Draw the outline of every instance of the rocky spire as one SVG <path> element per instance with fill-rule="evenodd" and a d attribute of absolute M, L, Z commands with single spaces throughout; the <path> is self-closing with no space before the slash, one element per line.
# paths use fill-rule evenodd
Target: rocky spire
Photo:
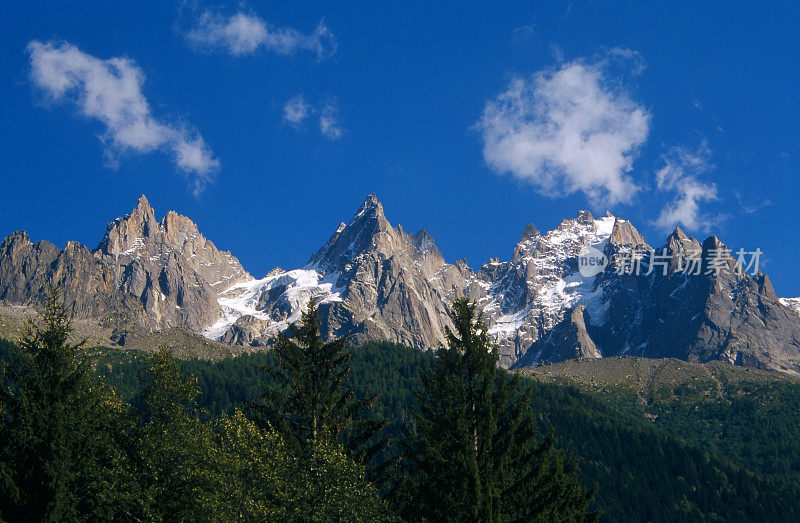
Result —
<path fill-rule="evenodd" d="M 687 235 L 680 227 L 676 227 L 675 229 L 668 237 L 664 247 L 669 252 L 677 255 L 677 254 L 682 252 L 684 256 L 689 256 L 698 255 L 701 251 L 701 245 L 699 241 L 692 237 Z"/>
<path fill-rule="evenodd" d="M 403 235 L 401 231 L 395 230 L 385 218 L 382 205 L 374 194 L 369 194 L 350 221 L 344 227 L 340 225 L 323 247 L 312 256 L 308 262 L 309 266 L 315 266 L 327 272 L 333 271 L 342 272 L 357 256 L 373 251 L 385 243 L 389 249 L 394 248 Z"/>
<path fill-rule="evenodd" d="M 129 214 L 122 218 L 118 218 L 114 221 L 109 223 L 104 236 L 97 248 L 105 254 L 116 255 L 126 252 L 131 252 L 144 243 L 145 239 L 149 237 L 157 231 L 158 225 L 155 219 L 154 211 L 146 197 L 142 194 L 138 200 L 137 205 Z"/>
<path fill-rule="evenodd" d="M 609 241 L 610 245 L 621 246 L 627 246 L 634 247 L 634 246 L 647 245 L 643 237 L 629 221 L 615 218 Z"/>
<path fill-rule="evenodd" d="M 576 222 L 583 224 L 588 224 L 594 221 L 594 217 L 590 211 L 586 210 L 580 210 L 576 218 Z"/>
<path fill-rule="evenodd" d="M 536 237 L 540 236 L 541 234 L 533 223 L 527 223 L 522 235 L 519 241 L 522 241 Z"/>
<path fill-rule="evenodd" d="M 415 254 L 419 256 L 424 256 L 434 251 L 439 252 L 433 237 L 424 227 L 413 236 L 413 244 L 415 248 Z"/>

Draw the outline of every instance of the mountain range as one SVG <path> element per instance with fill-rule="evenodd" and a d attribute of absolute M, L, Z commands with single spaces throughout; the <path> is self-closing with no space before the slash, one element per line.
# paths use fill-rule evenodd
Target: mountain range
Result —
<path fill-rule="evenodd" d="M 738 365 L 800 374 L 800 300 L 778 298 L 767 275 L 747 272 L 715 235 L 701 242 L 677 228 L 654 250 L 630 222 L 610 214 L 599 218 L 584 210 L 544 235 L 528 223 L 508 260 L 492 259 L 475 271 L 464 261 L 448 263 L 425 228 L 412 234 L 390 224 L 378 199 L 370 194 L 347 223 L 341 223 L 305 266 L 289 270 L 274 268 L 262 278 L 252 277 L 232 254 L 218 250 L 189 219 L 170 210 L 160 221 L 144 195 L 130 213 L 109 223 L 102 239 L 94 250 L 70 241 L 63 250 L 46 241 L 31 242 L 27 232 L 15 232 L 0 242 L 0 301 L 6 307 L 34 308 L 40 304 L 49 282 L 62 283 L 72 317 L 103 325 L 109 342 L 124 347 L 133 333 L 151 333 L 177 328 L 234 346 L 263 347 L 296 320 L 311 299 L 319 306 L 324 337 L 348 335 L 356 341 L 387 340 L 422 349 L 436 348 L 445 342 L 449 305 L 460 295 L 476 301 L 498 345 L 503 367 L 512 368 L 571 359 L 629 355 L 656 358 L 671 357 L 694 362 L 723 361 Z M 587 272 L 586 253 L 594 253 L 604 264 Z"/>

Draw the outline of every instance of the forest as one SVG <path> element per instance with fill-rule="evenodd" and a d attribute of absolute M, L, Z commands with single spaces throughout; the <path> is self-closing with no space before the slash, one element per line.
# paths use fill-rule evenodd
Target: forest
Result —
<path fill-rule="evenodd" d="M 747 382 L 717 399 L 699 398 L 689 390 L 660 391 L 648 406 L 649 418 L 635 399 L 623 391 L 600 393 L 570 385 L 518 377 L 496 367 L 491 344 L 468 302 L 453 305 L 455 329 L 445 350 L 424 352 L 384 341 L 351 346 L 344 339 L 325 343 L 319 338 L 313 307 L 289 336 L 279 338 L 273 350 L 216 361 L 174 359 L 165 349 L 146 352 L 67 344 L 69 323 L 55 296 L 41 322 L 31 322 L 20 340 L 0 342 L 3 369 L 0 406 L 0 518 L 8 521 L 53 519 L 190 520 L 492 520 L 788 520 L 800 518 L 800 424 L 797 419 L 800 385 L 790 382 Z"/>

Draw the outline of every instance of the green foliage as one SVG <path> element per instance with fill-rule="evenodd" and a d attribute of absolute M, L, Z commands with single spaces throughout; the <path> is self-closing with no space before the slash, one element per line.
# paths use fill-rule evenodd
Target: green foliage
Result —
<path fill-rule="evenodd" d="M 378 521 L 390 519 L 387 508 L 378 495 L 376 488 L 368 481 L 363 467 L 352 460 L 343 448 L 330 439 L 320 438 L 313 446 L 307 456 L 300 456 L 274 431 L 264 431 L 238 411 L 232 416 L 223 416 L 217 424 L 221 446 L 235 458 L 231 462 L 231 473 L 236 479 L 238 494 L 235 505 L 241 508 L 244 519 L 267 515 L 273 520 L 288 521 L 332 521 L 351 520 Z"/>
<path fill-rule="evenodd" d="M 424 376 L 415 417 L 415 432 L 409 433 L 399 482 L 393 497 L 401 513 L 409 519 L 490 521 L 511 520 L 592 520 L 597 516 L 585 513 L 592 495 L 584 491 L 578 479 L 559 453 L 555 452 L 550 439 L 540 441 L 537 435 L 537 425 L 528 396 L 520 392 L 518 380 L 497 369 L 498 353 L 487 333 L 487 327 L 480 314 L 475 315 L 475 305 L 460 298 L 454 304 L 452 314 L 455 331 L 447 330 L 448 347 L 440 351 L 433 374 Z"/>
<path fill-rule="evenodd" d="M 55 288 L 38 322 L 30 321 L 19 347 L 2 342 L 3 371 L 0 392 L 0 520 L 120 520 L 175 521 L 286 520 L 291 521 L 388 520 L 387 508 L 361 466 L 335 441 L 321 438 L 300 455 L 276 431 L 260 429 L 239 411 L 210 420 L 208 414 L 197 406 L 198 379 L 184 373 L 167 348 L 134 357 L 124 353 L 90 353 L 66 342 L 71 328 Z M 121 384 L 136 408 L 122 401 L 91 370 Z"/>
<path fill-rule="evenodd" d="M 363 467 L 356 463 L 334 442 L 321 439 L 310 448 L 308 454 L 299 454 L 275 431 L 258 427 L 237 410 L 212 422 L 203 422 L 195 405 L 198 392 L 196 378 L 182 376 L 178 363 L 164 348 L 149 356 L 147 362 L 148 381 L 139 398 L 143 409 L 135 435 L 134 484 L 129 500 L 137 502 L 138 511 L 125 514 L 135 519 L 158 520 L 261 520 L 326 521 L 339 518 L 344 514 L 354 514 L 363 519 L 378 519 L 387 512 L 374 487 L 367 481 Z"/>
<path fill-rule="evenodd" d="M 74 519 L 81 515 L 102 518 L 114 512 L 107 494 L 107 487 L 113 487 L 114 479 L 110 472 L 125 459 L 116 451 L 117 417 L 125 408 L 113 392 L 94 380 L 82 357 L 82 344 L 69 344 L 70 324 L 58 287 L 50 287 L 45 304 L 37 319 L 28 318 L 18 346 L 8 347 L 8 360 L 4 361 L 0 383 L 0 517 L 10 520 L 51 520 Z"/>
<path fill-rule="evenodd" d="M 132 435 L 133 459 L 135 466 L 132 473 L 136 489 L 135 501 L 140 514 L 130 514 L 138 519 L 158 520 L 165 519 L 192 520 L 205 519 L 211 514 L 224 515 L 232 510 L 225 504 L 227 471 L 223 468 L 227 458 L 215 447 L 213 427 L 199 420 L 195 412 L 194 401 L 198 393 L 196 379 L 182 375 L 177 364 L 167 349 L 161 349 L 147 357 L 147 382 L 138 399 L 144 410 L 136 417 Z"/>
<path fill-rule="evenodd" d="M 387 422 L 380 420 L 367 419 L 361 416 L 375 398 L 357 399 L 353 390 L 343 386 L 350 369 L 349 362 L 352 355 L 345 338 L 324 342 L 319 331 L 320 321 L 318 311 L 311 300 L 299 323 L 289 327 L 289 336 L 279 335 L 274 346 L 277 365 L 268 365 L 263 368 L 271 380 L 260 400 L 251 404 L 257 421 L 278 431 L 299 451 L 307 453 L 323 439 L 331 438 L 344 444 L 358 462 L 367 462 L 386 445 L 386 441 L 374 438 Z"/>
<path fill-rule="evenodd" d="M 585 482 L 598 484 L 597 502 L 609 519 L 669 521 L 678 520 L 792 520 L 800 517 L 800 507 L 797 502 L 800 486 L 786 478 L 765 476 L 700 447 L 690 444 L 637 415 L 629 397 L 602 396 L 570 386 L 529 381 L 534 410 L 541 414 L 545 422 L 551 424 L 556 435 L 556 444 L 579 459 L 580 474 Z"/>
<path fill-rule="evenodd" d="M 597 393 L 574 387 L 523 379 L 518 386 L 527 391 L 542 435 L 552 426 L 555 445 L 574 456 L 583 485 L 598 485 L 595 503 L 609 520 L 800 520 L 797 471 L 800 458 L 800 384 L 783 381 L 740 382 L 723 388 L 718 395 L 699 393 L 706 383 L 654 390 L 640 406 L 636 391 L 614 390 Z M 176 360 L 182 379 L 195 375 L 200 392 L 193 403 L 182 402 L 182 420 L 162 427 L 200 424 L 199 435 L 173 438 L 171 457 L 198 461 L 211 456 L 196 478 L 179 480 L 202 487 L 209 480 L 218 485 L 209 502 L 197 496 L 194 501 L 210 510 L 199 519 L 248 519 L 335 518 L 337 506 L 322 505 L 326 483 L 307 488 L 306 469 L 288 467 L 300 462 L 278 435 L 258 428 L 237 411 L 248 400 L 260 396 L 271 378 L 258 368 L 275 363 L 274 352 L 261 352 L 218 361 Z M 147 370 L 150 356 L 135 351 L 76 349 L 76 364 L 103 378 L 90 384 L 99 399 L 79 404 L 65 395 L 58 399 L 74 415 L 71 427 L 82 426 L 81 433 L 96 436 L 76 438 L 75 455 L 94 457 L 69 460 L 72 477 L 63 483 L 73 485 L 74 512 L 95 519 L 170 519 L 170 515 L 154 506 L 155 490 L 146 496 L 141 493 L 149 483 L 142 470 L 146 448 L 157 449 L 158 431 L 151 431 L 153 441 L 146 445 L 138 441 L 153 418 L 143 401 L 142 389 L 154 383 Z M 378 395 L 371 408 L 376 415 L 393 420 L 385 431 L 394 438 L 389 453 L 396 452 L 397 435 L 413 429 L 414 392 L 421 384 L 420 374 L 431 375 L 437 362 L 433 355 L 392 343 L 376 342 L 353 347 L 349 375 L 341 382 L 361 400 Z M 15 487 L 28 500 L 35 496 L 19 471 L 36 469 L 38 446 L 16 446 L 27 451 L 10 450 L 9 441 L 24 441 L 32 432 L 9 423 L 11 411 L 6 400 L 0 428 L 0 479 L 2 518 L 14 521 L 16 512 L 8 512 Z M 5 363 L 4 391 L 19 394 L 11 370 L 36 376 L 40 372 L 31 360 L 18 360 L 21 350 L 0 340 L 0 357 Z M 375 487 L 365 485 L 356 466 L 349 484 L 358 486 L 349 494 L 335 493 L 351 500 Z M 25 411 L 32 421 L 20 426 L 44 426 L 56 407 L 33 414 Z M 43 503 L 28 501 L 25 520 L 44 513 Z M 348 509 L 381 505 L 377 498 L 371 497 Z M 165 471 L 169 463 L 159 465 L 153 457 L 151 467 Z M 119 398 L 103 385 L 103 381 L 118 390 Z M 194 457 L 182 446 L 199 448 Z M 317 506 L 318 517 L 307 511 Z M 307 500 L 292 506 L 292 499 Z M 302 498 L 308 491 L 318 494 Z"/>
<path fill-rule="evenodd" d="M 774 474 L 756 467 L 760 459 L 779 464 L 784 454 L 789 468 L 800 447 L 799 409 L 791 406 L 800 388 L 799 384 L 744 383 L 741 389 L 732 387 L 716 407 L 690 404 L 674 411 L 682 416 L 660 415 L 654 422 L 644 418 L 635 391 L 592 392 L 574 387 L 523 379 L 519 385 L 530 392 L 532 408 L 540 422 L 540 433 L 547 434 L 551 426 L 555 436 L 555 445 L 575 457 L 582 483 L 598 486 L 595 502 L 608 520 L 687 520 L 744 519 L 743 513 L 756 520 L 787 519 L 798 512 L 798 481 L 776 468 Z M 398 452 L 397 437 L 405 430 L 413 430 L 414 391 L 421 386 L 420 375 L 431 375 L 437 360 L 430 354 L 389 342 L 370 342 L 354 348 L 346 383 L 360 399 L 379 395 L 372 406 L 377 415 L 393 420 L 386 430 L 392 437 L 389 454 Z M 244 355 L 215 362 L 196 360 L 178 361 L 184 375 L 195 374 L 204 392 L 197 398 L 203 419 L 207 408 L 215 418 L 234 411 L 245 400 L 261 393 L 268 376 L 257 369 L 275 360 L 272 352 Z M 97 370 L 109 384 L 127 389 L 139 382 L 138 359 L 127 353 L 105 352 L 97 355 Z M 659 403 L 653 399 L 646 411 L 655 413 Z M 680 400 L 680 394 L 669 393 L 663 401 Z M 746 408 L 750 401 L 758 403 L 758 408 Z M 727 415 L 725 404 L 735 409 Z M 746 403 L 736 407 L 736 398 Z M 717 422 L 707 416 L 715 412 Z M 125 399 L 136 396 L 126 392 Z"/>
<path fill-rule="evenodd" d="M 745 382 L 734 385 L 729 385 L 718 393 L 701 395 L 691 388 L 684 386 L 671 390 L 659 390 L 660 401 L 651 401 L 644 409 L 654 420 L 655 425 L 681 437 L 687 441 L 733 460 L 743 463 L 761 473 L 788 477 L 800 483 L 800 389 L 800 383 L 790 382 Z"/>

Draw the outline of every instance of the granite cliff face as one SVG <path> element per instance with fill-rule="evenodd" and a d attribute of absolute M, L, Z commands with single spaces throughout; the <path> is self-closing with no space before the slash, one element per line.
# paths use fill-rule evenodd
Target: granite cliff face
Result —
<path fill-rule="evenodd" d="M 604 250 L 612 264 L 593 281 L 595 303 L 583 311 L 585 329 L 581 327 L 568 315 L 546 336 L 535 342 L 516 366 L 562 360 L 566 355 L 561 348 L 565 345 L 576 347 L 575 354 L 584 357 L 629 355 L 659 358 L 672 357 L 694 362 L 720 360 L 739 365 L 798 373 L 800 369 L 800 324 L 796 313 L 781 303 L 767 276 L 759 272 L 752 276 L 748 275 L 714 235 L 701 243 L 676 228 L 663 246 L 655 250 L 657 260 L 651 264 L 646 256 L 642 259 L 639 274 L 619 274 L 621 255 L 637 248 L 649 249 L 638 234 L 620 243 L 612 235 Z M 696 266 L 688 269 L 681 253 L 695 253 Z"/>
<path fill-rule="evenodd" d="M 36 305 L 49 281 L 64 283 L 73 315 L 117 326 L 121 343 L 130 324 L 149 332 L 178 327 L 231 345 L 267 346 L 275 335 L 297 320 L 310 299 L 320 306 L 324 336 L 350 336 L 356 340 L 385 339 L 424 349 L 442 346 L 449 323 L 448 307 L 458 295 L 477 301 L 500 348 L 502 366 L 515 367 L 571 359 L 627 355 L 680 358 L 691 361 L 723 360 L 739 365 L 800 373 L 800 302 L 778 299 L 766 274 L 747 275 L 715 236 L 701 242 L 676 229 L 655 252 L 659 255 L 651 268 L 650 247 L 631 223 L 609 214 L 597 219 L 585 210 L 544 235 L 529 223 L 507 261 L 493 259 L 474 272 L 465 262 L 447 263 L 427 230 L 412 234 L 391 225 L 375 195 L 369 195 L 349 222 L 341 224 L 304 267 L 292 270 L 276 268 L 260 279 L 251 277 L 231 254 L 220 251 L 201 235 L 192 221 L 171 211 L 159 222 L 144 196 L 130 214 L 109 224 L 100 245 L 92 251 L 72 241 L 62 250 L 47 242 L 32 243 L 24 232 L 13 233 L 0 244 L 0 301 L 7 305 Z M 604 269 L 586 276 L 579 269 L 579 256 L 591 247 L 609 260 Z M 687 254 L 697 259 L 696 271 L 686 271 Z M 639 256 L 639 271 L 626 270 L 624 265 Z"/>
<path fill-rule="evenodd" d="M 207 331 L 208 336 L 239 342 L 266 344 L 273 335 L 297 320 L 309 299 L 313 299 L 320 305 L 324 334 L 334 336 L 349 335 L 357 340 L 380 339 L 395 341 L 423 349 L 441 346 L 445 328 L 449 323 L 447 307 L 465 288 L 474 275 L 465 264 L 447 264 L 430 236 L 424 229 L 413 235 L 391 226 L 384 215 L 382 206 L 372 194 L 364 202 L 350 222 L 341 224 L 322 248 L 312 256 L 304 268 L 290 271 L 274 270 L 263 279 L 237 285 L 221 295 L 220 302 L 226 311 L 226 317 Z"/>
<path fill-rule="evenodd" d="M 378 200 L 370 195 L 349 223 L 342 223 L 304 268 L 289 271 L 275 269 L 266 278 L 236 285 L 221 295 L 220 302 L 227 315 L 205 333 L 229 343 L 267 345 L 273 335 L 298 319 L 303 306 L 311 298 L 321 307 L 325 335 L 350 335 L 356 339 L 386 339 L 425 349 L 442 345 L 448 320 L 447 307 L 456 296 L 467 296 L 479 304 L 499 345 L 503 367 L 518 367 L 573 358 L 595 358 L 627 354 L 657 357 L 676 357 L 692 361 L 724 360 L 736 364 L 794 372 L 800 359 L 800 316 L 779 301 L 766 275 L 751 276 L 739 270 L 730 254 L 712 263 L 727 270 L 710 273 L 712 252 L 725 250 L 714 236 L 702 244 L 677 228 L 657 252 L 660 256 L 659 266 L 651 269 L 646 255 L 637 273 L 623 271 L 620 265 L 634 253 L 647 253 L 652 249 L 630 222 L 610 215 L 597 219 L 585 210 L 544 235 L 529 223 L 507 262 L 495 258 L 475 272 L 464 262 L 447 264 L 427 231 L 411 234 L 390 225 Z M 589 246 L 603 253 L 610 262 L 603 272 L 586 277 L 578 269 L 578 256 Z M 700 262 L 696 274 L 684 274 L 685 256 L 695 256 Z"/>
<path fill-rule="evenodd" d="M 108 224 L 105 235 L 96 249 L 91 250 L 75 242 L 68 242 L 63 251 L 47 241 L 32 243 L 25 232 L 14 233 L 0 244 L 0 300 L 6 304 L 36 306 L 43 296 L 48 283 L 62 283 L 72 315 L 78 318 L 91 318 L 118 327 L 122 337 L 125 330 L 135 327 L 149 332 L 177 327 L 197 332 L 218 319 L 222 314 L 217 298 L 217 289 L 251 278 L 235 258 L 228 253 L 218 251 L 215 246 L 201 235 L 192 221 L 171 211 L 159 222 L 146 198 L 142 196 L 131 213 Z"/>

